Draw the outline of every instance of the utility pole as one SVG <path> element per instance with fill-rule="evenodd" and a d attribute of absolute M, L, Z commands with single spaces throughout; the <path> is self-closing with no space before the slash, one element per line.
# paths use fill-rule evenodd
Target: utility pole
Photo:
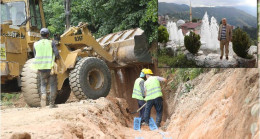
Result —
<path fill-rule="evenodd" d="M 190 22 L 192 22 L 192 9 L 191 4 L 191 0 L 190 1 Z"/>
<path fill-rule="evenodd" d="M 66 21 L 65 19 L 65 29 L 67 30 L 70 26 L 70 2 L 72 1 L 68 0 L 64 0 L 64 4 L 65 14 Z"/>

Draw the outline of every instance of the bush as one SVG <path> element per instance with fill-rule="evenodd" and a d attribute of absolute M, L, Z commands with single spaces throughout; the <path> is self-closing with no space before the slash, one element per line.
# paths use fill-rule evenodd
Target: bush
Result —
<path fill-rule="evenodd" d="M 173 79 L 171 83 L 170 82 L 171 89 L 177 89 L 177 88 L 180 83 L 184 83 L 190 80 L 192 80 L 199 76 L 201 74 L 205 72 L 207 70 L 203 68 L 172 68 L 171 71 L 174 76 L 173 75 Z M 193 89 L 193 87 L 195 87 L 190 84 L 185 84 L 185 87 L 188 93 L 191 89 Z"/>
<path fill-rule="evenodd" d="M 184 41 L 185 48 L 191 53 L 194 54 L 196 54 L 200 48 L 201 44 L 200 40 L 200 36 L 194 33 L 195 32 L 190 32 L 189 36 L 185 36 Z"/>
<path fill-rule="evenodd" d="M 20 94 L 15 94 L 5 93 L 1 93 L 1 102 L 0 100 L 2 106 L 3 105 L 7 105 L 8 106 L 13 105 L 13 101 L 15 101 L 19 99 Z"/>
<path fill-rule="evenodd" d="M 163 67 L 163 64 L 165 64 L 171 67 L 178 68 L 193 67 L 200 67 L 198 66 L 197 66 L 195 62 L 188 60 L 184 54 L 179 54 L 178 56 L 174 57 L 173 57 L 166 55 L 159 55 L 158 58 L 158 65 L 159 67 Z"/>
<path fill-rule="evenodd" d="M 244 58 L 248 58 L 248 51 L 250 47 L 250 39 L 248 34 L 240 29 L 241 28 L 239 28 L 235 30 L 232 37 L 233 49 L 234 52 L 240 57 Z"/>
<path fill-rule="evenodd" d="M 164 43 L 168 42 L 169 38 L 169 35 L 167 31 L 166 27 L 165 27 L 161 25 L 158 27 L 158 42 L 163 43 Z"/>

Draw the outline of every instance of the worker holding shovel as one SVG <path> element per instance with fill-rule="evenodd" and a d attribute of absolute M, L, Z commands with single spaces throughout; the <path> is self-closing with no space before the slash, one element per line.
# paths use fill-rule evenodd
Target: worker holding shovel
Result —
<path fill-rule="evenodd" d="M 147 103 L 145 109 L 145 124 L 148 125 L 149 125 L 150 113 L 153 106 L 155 106 L 156 114 L 157 112 L 156 119 L 156 123 L 157 127 L 160 127 L 161 119 L 162 121 L 163 104 L 163 100 L 162 95 L 163 97 L 162 90 L 160 84 L 160 82 L 165 82 L 168 80 L 162 77 L 156 76 L 152 76 L 153 73 L 152 70 L 148 69 L 145 70 L 144 69 L 144 74 L 145 74 L 147 79 L 144 83 L 145 93 L 145 99 L 143 100 L 147 101 Z"/>
<path fill-rule="evenodd" d="M 142 72 L 146 69 L 143 69 L 141 73 L 140 72 L 140 76 L 135 80 L 133 91 L 132 98 L 134 98 L 138 100 L 138 105 L 140 110 L 140 114 L 139 115 L 141 119 L 141 123 L 145 122 L 144 121 L 144 114 L 145 108 L 141 107 L 145 104 L 144 97 L 144 82 L 146 79 L 144 72 Z"/>

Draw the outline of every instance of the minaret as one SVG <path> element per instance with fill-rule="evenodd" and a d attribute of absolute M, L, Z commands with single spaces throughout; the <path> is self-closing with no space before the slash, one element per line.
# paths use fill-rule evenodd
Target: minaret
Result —
<path fill-rule="evenodd" d="M 191 1 L 190 2 L 190 22 L 192 22 L 192 12 Z"/>

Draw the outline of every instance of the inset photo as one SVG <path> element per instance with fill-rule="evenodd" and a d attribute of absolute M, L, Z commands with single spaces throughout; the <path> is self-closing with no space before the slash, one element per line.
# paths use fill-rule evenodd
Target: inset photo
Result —
<path fill-rule="evenodd" d="M 257 68 L 257 62 L 257 0 L 233 0 L 229 1 L 223 0 L 212 0 L 208 1 L 200 0 L 193 1 L 189 0 L 158 0 L 158 7 L 158 67 L 163 68 L 163 67 L 184 68 Z"/>

